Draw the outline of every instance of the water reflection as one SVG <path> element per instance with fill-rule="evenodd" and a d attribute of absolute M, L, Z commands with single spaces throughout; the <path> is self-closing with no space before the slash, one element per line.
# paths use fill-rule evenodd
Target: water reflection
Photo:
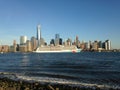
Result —
<path fill-rule="evenodd" d="M 29 62 L 29 58 L 27 54 L 23 54 L 21 65 L 24 66 L 28 66 Z"/>

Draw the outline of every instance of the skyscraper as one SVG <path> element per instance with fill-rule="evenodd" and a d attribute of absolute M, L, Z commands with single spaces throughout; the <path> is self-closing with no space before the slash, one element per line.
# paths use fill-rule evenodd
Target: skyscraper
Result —
<path fill-rule="evenodd" d="M 107 50 L 111 50 L 111 41 L 110 40 L 106 40 L 105 43 L 105 49 Z"/>
<path fill-rule="evenodd" d="M 55 46 L 59 45 L 60 34 L 59 36 L 59 34 L 55 34 Z"/>
<path fill-rule="evenodd" d="M 112 41 L 108 40 L 108 50 L 111 50 L 111 42 Z"/>
<path fill-rule="evenodd" d="M 35 50 L 37 47 L 37 41 L 35 37 L 32 37 L 31 40 L 32 50 Z"/>
<path fill-rule="evenodd" d="M 51 45 L 55 45 L 55 40 L 53 39 L 51 39 L 50 43 Z"/>
<path fill-rule="evenodd" d="M 76 36 L 76 43 L 75 43 L 77 47 L 80 47 L 80 42 L 78 38 L 78 36 Z"/>
<path fill-rule="evenodd" d="M 40 45 L 40 41 L 41 35 L 40 30 L 41 26 L 39 24 L 37 27 L 37 35 L 38 47 Z"/>
<path fill-rule="evenodd" d="M 102 41 L 99 41 L 98 43 L 98 47 L 101 48 L 103 48 L 102 43 Z"/>
<path fill-rule="evenodd" d="M 27 36 L 21 36 L 20 39 L 20 45 L 25 45 L 27 40 Z"/>
<path fill-rule="evenodd" d="M 16 52 L 17 44 L 16 45 L 16 40 L 14 40 L 13 43 L 13 52 Z"/>
<path fill-rule="evenodd" d="M 59 44 L 62 45 L 63 44 L 62 39 L 61 37 L 59 40 Z"/>

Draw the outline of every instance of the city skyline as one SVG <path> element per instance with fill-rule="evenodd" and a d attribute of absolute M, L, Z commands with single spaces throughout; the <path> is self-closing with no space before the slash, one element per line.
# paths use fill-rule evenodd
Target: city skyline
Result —
<path fill-rule="evenodd" d="M 46 40 L 42 37 L 40 36 L 42 36 L 41 29 L 41 25 L 37 25 L 36 31 L 37 33 L 36 32 L 36 37 L 32 36 L 31 39 L 28 39 L 27 36 L 20 36 L 20 43 L 16 43 L 16 40 L 13 41 L 13 45 L 7 46 L 9 45 L 0 45 L 0 51 L 3 52 L 14 52 L 18 51 L 23 52 L 31 52 L 37 50 L 39 49 L 37 48 L 41 48 L 41 50 L 45 51 L 44 50 L 46 50 L 47 50 L 48 47 L 52 48 L 50 47 L 54 48 L 53 51 L 56 48 L 57 51 L 59 46 L 59 48 L 61 47 L 65 47 L 64 49 L 71 47 L 73 47 L 71 48 L 75 47 L 81 50 L 86 51 L 100 51 L 98 52 L 105 51 L 114 51 L 114 50 L 111 46 L 111 42 L 112 41 L 108 40 L 103 41 L 105 42 L 96 40 L 92 41 L 91 40 L 88 42 L 83 42 L 85 41 L 80 42 L 79 38 L 77 35 L 76 37 L 73 42 L 72 39 L 68 38 L 67 40 L 63 41 L 63 37 L 62 39 L 59 34 L 55 34 L 55 38 L 51 38 L 51 41 L 48 43 L 44 41 Z M 43 47 L 45 49 L 43 50 Z"/>
<path fill-rule="evenodd" d="M 54 0 L 48 1 L 50 0 L 35 0 L 37 1 L 30 0 L 32 1 L 25 0 L 27 1 L 19 0 L 21 1 L 14 0 L 8 1 L 10 0 L 1 0 L 0 3 L 0 42 L 4 45 L 9 44 L 7 45 L 12 45 L 13 40 L 16 40 L 18 44 L 19 42 L 19 36 L 27 35 L 28 39 L 29 39 L 33 36 L 37 37 L 36 36 L 36 25 L 41 24 L 42 36 L 46 41 L 48 44 L 50 41 L 50 39 L 52 39 L 56 33 L 59 33 L 62 38 L 66 39 L 71 38 L 73 41 L 76 35 L 78 36 L 80 41 L 84 40 L 84 41 L 88 42 L 89 40 L 93 41 L 96 40 L 103 41 L 108 39 L 111 40 L 112 44 L 112 48 L 115 49 L 115 48 L 120 49 L 120 42 L 119 38 L 120 28 L 120 10 L 119 12 L 120 6 L 119 7 L 120 1 L 118 0 L 112 1 L 114 0 L 109 0 L 109 2 L 106 0 L 90 0 L 92 1 L 87 0 L 83 1 L 84 0 L 74 0 L 76 1 L 70 0 L 62 0 L 58 1 Z"/>

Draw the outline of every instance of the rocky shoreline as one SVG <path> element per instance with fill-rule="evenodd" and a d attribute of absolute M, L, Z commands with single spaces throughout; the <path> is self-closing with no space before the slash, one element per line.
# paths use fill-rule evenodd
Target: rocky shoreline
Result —
<path fill-rule="evenodd" d="M 116 90 L 114 89 L 108 89 L 104 88 L 100 89 L 99 87 L 93 86 L 95 87 L 91 87 L 77 86 L 72 86 L 60 84 L 55 84 L 45 83 L 43 84 L 39 82 L 30 82 L 19 80 L 17 80 L 17 81 L 6 78 L 0 78 L 0 90 Z"/>

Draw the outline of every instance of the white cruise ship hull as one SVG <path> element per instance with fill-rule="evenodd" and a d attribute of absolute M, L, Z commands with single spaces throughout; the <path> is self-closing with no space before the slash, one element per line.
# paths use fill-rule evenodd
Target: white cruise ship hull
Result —
<path fill-rule="evenodd" d="M 37 50 L 32 52 L 37 53 L 77 53 L 81 51 L 81 49 L 77 49 L 75 46 L 63 47 L 65 46 L 53 47 L 48 46 L 50 47 L 47 46 L 45 47 L 40 47 L 36 49 Z"/>

